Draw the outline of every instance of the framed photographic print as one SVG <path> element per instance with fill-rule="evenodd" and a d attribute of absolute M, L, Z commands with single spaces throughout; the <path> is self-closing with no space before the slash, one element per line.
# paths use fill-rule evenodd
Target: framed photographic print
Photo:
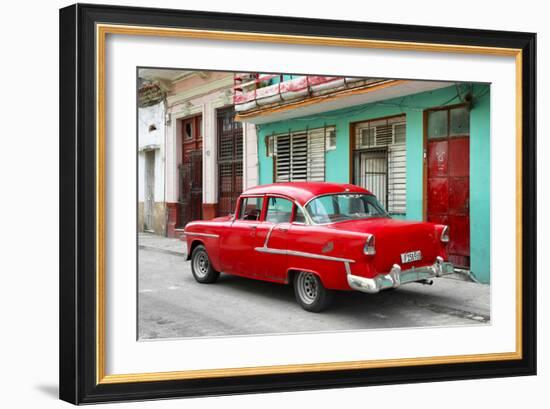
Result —
<path fill-rule="evenodd" d="M 84 5 L 74 5 L 60 10 L 60 232 L 60 398 L 76 404 L 98 402 L 358 386 L 536 374 L 536 279 L 535 34 L 191 11 Z"/>

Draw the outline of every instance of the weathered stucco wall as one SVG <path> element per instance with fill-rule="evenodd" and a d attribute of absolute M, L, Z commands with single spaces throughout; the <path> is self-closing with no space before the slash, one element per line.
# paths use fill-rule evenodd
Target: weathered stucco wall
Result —
<path fill-rule="evenodd" d="M 156 234 L 164 235 L 165 225 L 164 209 L 165 193 L 164 145 L 165 137 L 165 105 L 163 100 L 157 104 L 151 106 L 138 108 L 138 150 L 137 154 L 138 168 L 138 230 L 143 232 L 144 226 L 144 207 L 143 203 L 145 198 L 146 168 L 148 165 L 146 159 L 147 152 L 153 152 L 154 162 L 150 163 L 153 167 L 153 199 L 155 203 L 153 207 L 153 229 Z"/>
<path fill-rule="evenodd" d="M 166 207 L 164 202 L 155 202 L 153 210 L 153 232 L 158 235 L 165 236 L 166 232 Z M 144 232 L 144 202 L 138 202 L 138 232 Z"/>
<path fill-rule="evenodd" d="M 165 108 L 164 101 L 163 101 L 151 106 L 138 108 L 138 149 L 159 147 L 164 143 L 165 123 L 164 119 L 165 115 Z"/>

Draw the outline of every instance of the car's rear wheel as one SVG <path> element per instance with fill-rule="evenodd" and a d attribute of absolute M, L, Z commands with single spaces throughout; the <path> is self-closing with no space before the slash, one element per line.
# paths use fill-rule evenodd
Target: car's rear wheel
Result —
<path fill-rule="evenodd" d="M 216 281 L 219 277 L 220 273 L 213 268 L 208 255 L 206 249 L 203 245 L 199 245 L 193 249 L 191 260 L 191 265 L 192 273 L 196 281 L 200 283 L 212 283 Z"/>
<path fill-rule="evenodd" d="M 294 275 L 294 290 L 297 302 L 306 310 L 312 312 L 320 312 L 329 307 L 333 299 L 333 292 L 325 288 L 318 276 L 312 273 L 300 271 Z"/>

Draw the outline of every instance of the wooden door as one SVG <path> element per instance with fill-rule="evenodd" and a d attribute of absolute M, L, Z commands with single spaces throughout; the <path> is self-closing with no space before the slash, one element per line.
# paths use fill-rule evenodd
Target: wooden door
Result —
<path fill-rule="evenodd" d="M 189 221 L 202 219 L 202 193 L 203 189 L 202 170 L 202 162 L 203 158 L 202 149 L 203 142 L 202 131 L 202 117 L 201 115 L 182 120 L 181 125 L 182 160 L 179 169 L 179 212 L 178 223 L 180 227 L 185 226 Z"/>
<path fill-rule="evenodd" d="M 427 153 L 427 172 L 426 213 L 428 221 L 445 224 L 450 227 L 449 260 L 458 267 L 470 268 L 470 194 L 469 183 L 470 179 L 469 122 L 469 111 L 463 106 L 432 111 L 428 112 Z"/>

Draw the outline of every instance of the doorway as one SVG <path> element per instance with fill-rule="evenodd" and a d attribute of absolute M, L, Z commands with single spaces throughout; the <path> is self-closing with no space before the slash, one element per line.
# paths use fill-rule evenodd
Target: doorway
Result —
<path fill-rule="evenodd" d="M 448 249 L 449 259 L 456 267 L 470 269 L 470 165 L 470 132 L 469 119 L 470 113 L 466 106 L 454 106 L 427 111 L 426 159 L 427 176 L 426 191 L 426 217 L 427 221 L 449 225 L 450 231 L 450 240 Z"/>
<path fill-rule="evenodd" d="M 202 219 L 202 198 L 203 188 L 202 167 L 203 155 L 202 148 L 203 144 L 202 127 L 202 116 L 198 115 L 187 119 L 181 120 L 181 145 L 182 159 L 179 168 L 179 200 L 178 227 L 184 227 L 189 221 Z"/>

